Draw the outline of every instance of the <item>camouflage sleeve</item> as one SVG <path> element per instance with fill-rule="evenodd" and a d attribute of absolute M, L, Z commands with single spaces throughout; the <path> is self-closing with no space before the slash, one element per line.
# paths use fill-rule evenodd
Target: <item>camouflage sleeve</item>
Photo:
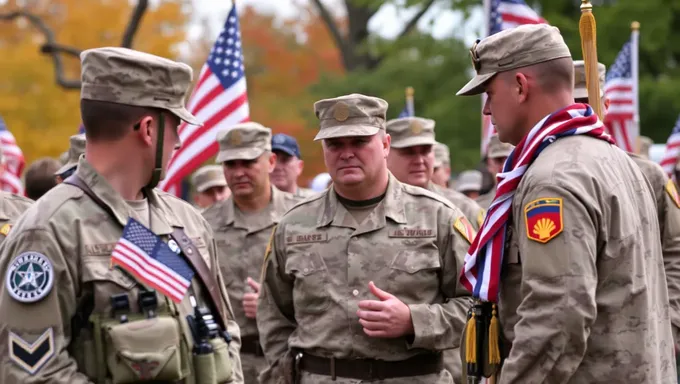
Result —
<path fill-rule="evenodd" d="M 444 298 L 444 302 L 440 304 L 432 304 L 426 303 L 409 305 L 414 329 L 414 339 L 408 348 L 422 348 L 432 350 L 444 350 L 459 347 L 462 332 L 464 328 L 467 311 L 472 303 L 470 295 L 459 282 L 458 277 L 463 264 L 465 254 L 476 234 L 471 224 L 461 212 L 456 209 L 455 216 L 447 215 L 439 222 L 440 243 L 441 273 L 440 291 Z"/>
<path fill-rule="evenodd" d="M 599 231 L 587 208 L 576 196 L 556 185 L 539 185 L 530 190 L 521 202 L 521 213 L 515 219 L 522 274 L 521 296 L 517 310 L 518 321 L 514 326 L 515 338 L 501 372 L 501 384 L 557 382 L 567 383 L 582 361 L 587 346 L 589 330 L 595 320 L 596 314 L 595 295 L 597 283 L 596 254 L 598 248 L 597 235 Z"/>
<path fill-rule="evenodd" d="M 296 327 L 293 303 L 293 281 L 285 272 L 285 253 L 283 249 L 283 229 L 280 224 L 273 232 L 264 257 L 261 281 L 261 290 L 259 298 L 256 318 L 262 347 L 269 367 L 262 373 L 263 384 L 267 382 L 264 378 L 271 376 L 271 371 L 280 361 L 288 350 L 288 338 Z"/>
<path fill-rule="evenodd" d="M 660 203 L 660 225 L 662 237 L 662 247 L 663 251 L 664 267 L 666 274 L 669 300 L 671 311 L 671 319 L 675 340 L 676 350 L 678 349 L 679 341 L 678 339 L 680 330 L 680 202 L 675 185 L 672 180 L 666 179 L 665 192 Z"/>
<path fill-rule="evenodd" d="M 46 230 L 21 230 L 17 228 L 0 247 L 0 274 L 5 280 L 0 286 L 0 359 L 3 363 L 0 369 L 0 382 L 4 384 L 35 383 L 90 383 L 89 379 L 78 371 L 75 360 L 67 351 L 71 335 L 71 321 L 76 311 L 76 294 L 80 291 L 79 280 L 78 258 L 73 254 L 64 254 L 53 234 Z"/>
<path fill-rule="evenodd" d="M 233 366 L 233 384 L 243 384 L 244 380 L 240 355 L 241 340 L 239 327 L 235 320 L 234 313 L 230 303 L 229 297 L 226 290 L 226 285 L 224 281 L 219 263 L 219 257 L 217 257 L 217 248 L 214 238 L 211 242 L 210 251 L 214 271 L 216 275 L 222 297 L 227 308 L 227 315 L 228 317 L 226 325 L 227 329 L 233 340 L 229 343 L 229 352 Z"/>

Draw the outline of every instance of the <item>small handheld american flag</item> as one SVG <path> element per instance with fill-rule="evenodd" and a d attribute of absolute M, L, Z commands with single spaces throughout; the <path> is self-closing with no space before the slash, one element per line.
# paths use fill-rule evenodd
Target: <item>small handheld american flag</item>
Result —
<path fill-rule="evenodd" d="M 675 167 L 678 162 L 680 154 L 680 117 L 679 117 L 667 141 L 664 155 L 660 162 L 660 164 L 666 173 L 669 177 L 674 178 Z"/>
<path fill-rule="evenodd" d="M 189 288 L 194 274 L 192 267 L 184 260 L 182 256 L 172 251 L 166 243 L 149 229 L 131 217 L 123 230 L 123 234 L 114 248 L 112 254 L 112 265 L 117 265 L 131 274 L 140 281 L 172 299 L 176 304 L 181 302 Z"/>

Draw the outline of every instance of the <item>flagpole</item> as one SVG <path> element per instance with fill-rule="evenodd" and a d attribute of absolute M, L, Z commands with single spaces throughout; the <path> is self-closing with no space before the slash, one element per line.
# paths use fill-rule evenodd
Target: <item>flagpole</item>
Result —
<path fill-rule="evenodd" d="M 485 121 L 485 117 L 483 113 L 483 109 L 486 102 L 486 94 L 482 93 L 480 96 L 481 105 L 480 112 L 481 119 L 480 124 L 481 128 L 480 129 L 481 134 L 480 137 L 480 152 L 481 156 L 485 156 L 485 144 L 488 136 L 486 130 Z M 491 0 L 483 0 L 484 18 L 484 36 L 488 36 L 491 34 L 490 27 L 490 22 Z"/>
<path fill-rule="evenodd" d="M 633 102 L 634 106 L 633 119 L 635 138 L 636 136 L 637 149 L 636 153 L 640 153 L 641 145 L 640 137 L 641 131 L 640 133 L 639 96 L 639 35 L 640 23 L 634 20 L 631 24 L 631 70 L 633 93 Z"/>
<path fill-rule="evenodd" d="M 593 13 L 593 7 L 589 0 L 583 0 L 580 9 L 582 14 L 579 23 L 579 30 L 586 77 L 586 86 L 588 93 L 588 100 L 590 105 L 601 120 L 604 118 L 600 99 L 600 91 L 597 54 L 596 37 L 596 22 Z"/>
<path fill-rule="evenodd" d="M 409 112 L 410 116 L 415 116 L 414 103 L 414 88 L 409 86 L 405 88 L 406 106 L 408 112 Z"/>

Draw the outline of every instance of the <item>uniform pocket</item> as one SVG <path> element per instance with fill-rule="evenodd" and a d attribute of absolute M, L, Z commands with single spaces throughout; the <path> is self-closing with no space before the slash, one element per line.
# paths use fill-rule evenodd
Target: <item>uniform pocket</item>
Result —
<path fill-rule="evenodd" d="M 223 338 L 216 338 L 209 341 L 213 348 L 215 364 L 215 371 L 216 381 L 218 384 L 227 383 L 232 380 L 233 373 L 233 369 L 231 357 L 229 354 L 228 345 Z"/>
<path fill-rule="evenodd" d="M 432 302 L 433 295 L 439 294 L 439 289 L 440 279 L 438 274 L 441 268 L 441 264 L 438 251 L 435 249 L 415 249 L 411 250 L 407 249 L 398 251 L 390 266 L 390 278 L 388 284 L 390 292 L 408 304 L 423 302 Z"/>
<path fill-rule="evenodd" d="M 293 292 L 294 296 L 295 310 L 305 313 L 315 314 L 324 312 L 330 305 L 330 299 L 327 288 L 328 280 L 328 272 L 325 263 L 319 254 L 314 252 L 305 252 L 291 255 L 286 264 L 286 273 L 294 276 L 295 280 Z"/>
<path fill-rule="evenodd" d="M 184 378 L 182 367 L 184 356 L 181 346 L 179 325 L 175 319 L 168 317 L 159 317 L 150 319 L 108 325 L 103 329 L 106 341 L 106 363 L 110 373 L 113 384 L 124 384 L 151 381 L 176 381 Z"/>

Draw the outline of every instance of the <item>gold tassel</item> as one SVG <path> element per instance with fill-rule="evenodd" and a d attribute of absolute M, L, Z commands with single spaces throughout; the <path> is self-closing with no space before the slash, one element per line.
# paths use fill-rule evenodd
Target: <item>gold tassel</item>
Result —
<path fill-rule="evenodd" d="M 579 30 L 581 37 L 581 42 L 584 64 L 586 75 L 586 86 L 588 93 L 588 100 L 590 105 L 601 120 L 603 119 L 603 112 L 601 106 L 599 78 L 596 39 L 596 22 L 592 10 L 592 6 L 588 0 L 582 0 L 582 4 L 580 7 L 582 13 L 579 23 Z"/>
<path fill-rule="evenodd" d="M 466 363 L 476 364 L 477 351 L 476 350 L 476 327 L 475 314 L 473 310 L 470 318 L 467 323 L 466 334 Z"/>
<path fill-rule="evenodd" d="M 496 304 L 492 304 L 492 315 L 489 326 L 489 361 L 490 365 L 500 364 L 501 359 L 500 359 L 499 336 L 499 326 L 497 318 Z"/>

